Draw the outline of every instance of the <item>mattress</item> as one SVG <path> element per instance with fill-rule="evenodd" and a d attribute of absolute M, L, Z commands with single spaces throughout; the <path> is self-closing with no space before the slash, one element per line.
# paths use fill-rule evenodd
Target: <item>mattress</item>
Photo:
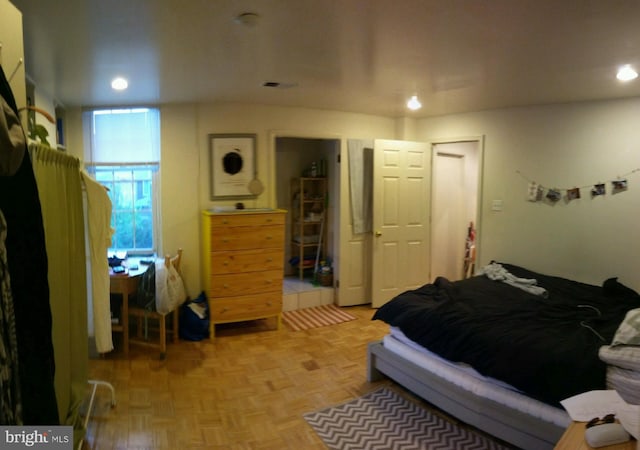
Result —
<path fill-rule="evenodd" d="M 391 327 L 391 333 L 383 338 L 383 344 L 386 349 L 430 372 L 453 383 L 463 389 L 481 397 L 486 398 L 519 411 L 525 414 L 561 427 L 567 427 L 571 421 L 570 417 L 564 410 L 528 397 L 504 382 L 483 376 L 468 365 L 455 363 L 442 358 L 409 339 L 397 327 Z"/>

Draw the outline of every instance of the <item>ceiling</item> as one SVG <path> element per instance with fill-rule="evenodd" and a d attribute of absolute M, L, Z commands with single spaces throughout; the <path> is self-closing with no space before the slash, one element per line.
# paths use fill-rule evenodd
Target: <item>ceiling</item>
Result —
<path fill-rule="evenodd" d="M 640 67 L 640 0 L 95 0 L 10 0 L 23 12 L 26 72 L 32 80 L 64 106 L 146 105 L 163 103 L 237 101 L 368 113 L 393 117 L 421 117 L 510 106 L 640 96 L 640 79 L 623 85 L 615 77 L 615 70 L 624 63 Z M 129 78 L 129 88 L 123 92 L 112 91 L 110 82 L 117 74 Z M 413 93 L 419 96 L 424 107 L 418 112 L 409 112 L 404 104 Z M 234 18 L 245 12 L 259 15 L 254 25 L 235 23 Z M 269 81 L 282 83 L 280 87 L 263 87 Z"/>

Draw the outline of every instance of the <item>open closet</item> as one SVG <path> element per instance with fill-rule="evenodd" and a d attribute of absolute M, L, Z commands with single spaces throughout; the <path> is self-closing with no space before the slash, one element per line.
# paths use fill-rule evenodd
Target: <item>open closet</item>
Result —
<path fill-rule="evenodd" d="M 339 262 L 336 260 L 338 240 L 339 208 L 339 169 L 338 158 L 341 142 L 337 139 L 329 139 L 281 136 L 275 138 L 275 173 L 277 208 L 287 210 L 284 264 L 284 309 L 295 309 L 327 303 L 333 303 L 333 274 Z M 321 293 L 319 287 L 324 288 Z"/>
<path fill-rule="evenodd" d="M 335 254 L 335 238 L 337 214 L 336 202 L 339 198 L 335 195 L 339 181 L 335 168 L 336 155 L 339 151 L 339 141 L 335 139 L 324 139 L 289 137 L 276 137 L 276 183 L 277 207 L 288 211 L 287 218 L 287 235 L 284 242 L 291 243 L 294 238 L 292 234 L 292 219 L 295 215 L 292 209 L 297 198 L 294 198 L 300 190 L 301 179 L 305 180 L 302 189 L 309 189 L 307 200 L 312 200 L 308 213 L 313 213 L 319 216 L 312 216 L 319 219 L 321 212 L 325 219 L 325 228 L 323 232 L 325 242 L 322 246 L 320 258 L 332 261 Z M 285 251 L 285 276 L 298 275 L 297 267 L 291 264 L 291 258 L 297 255 L 292 254 L 291 244 Z M 322 199 L 317 198 L 319 189 L 325 192 L 320 192 Z M 307 279 L 314 273 L 307 273 Z M 310 209 L 318 209 L 314 213 Z M 312 173 L 314 165 L 316 171 Z"/>

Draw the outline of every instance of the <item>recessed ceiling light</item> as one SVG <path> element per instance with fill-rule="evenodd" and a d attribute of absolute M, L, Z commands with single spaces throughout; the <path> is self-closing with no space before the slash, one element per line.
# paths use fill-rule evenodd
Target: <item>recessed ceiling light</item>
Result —
<path fill-rule="evenodd" d="M 121 77 L 116 77 L 118 78 L 113 79 L 111 83 L 111 85 L 112 89 L 117 90 L 123 90 L 127 89 L 128 85 L 128 81 L 125 79 Z"/>
<path fill-rule="evenodd" d="M 630 81 L 638 77 L 638 73 L 629 65 L 625 65 L 620 68 L 619 69 L 616 76 L 618 80 L 623 81 Z"/>
<path fill-rule="evenodd" d="M 407 105 L 407 107 L 412 110 L 417 110 L 421 108 L 422 106 L 421 102 L 418 99 L 416 95 L 414 95 L 408 100 Z"/>

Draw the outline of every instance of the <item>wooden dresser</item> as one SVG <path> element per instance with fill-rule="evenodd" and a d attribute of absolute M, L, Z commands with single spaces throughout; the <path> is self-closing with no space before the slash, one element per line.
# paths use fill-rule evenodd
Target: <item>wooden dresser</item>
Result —
<path fill-rule="evenodd" d="M 202 264 L 203 284 L 209 300 L 210 314 L 210 337 L 215 338 L 215 324 L 275 317 L 278 329 L 282 307 L 282 285 L 284 269 L 284 242 L 285 210 L 251 210 L 228 212 L 215 212 L 207 210 L 202 213 L 203 247 Z"/>

